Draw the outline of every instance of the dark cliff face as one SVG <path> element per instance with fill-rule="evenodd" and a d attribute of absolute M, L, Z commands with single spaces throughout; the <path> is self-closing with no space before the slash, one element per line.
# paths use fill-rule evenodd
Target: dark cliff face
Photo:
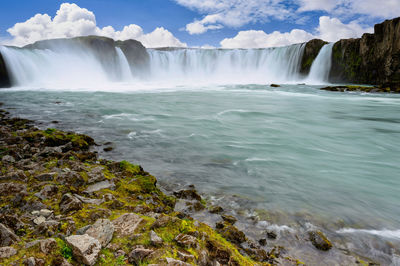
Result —
<path fill-rule="evenodd" d="M 129 63 L 131 70 L 133 76 L 141 76 L 145 75 L 149 72 L 150 68 L 150 58 L 148 53 L 145 47 L 139 41 L 133 40 L 127 40 L 125 41 L 118 41 L 114 44 L 120 48 L 126 57 Z"/>
<path fill-rule="evenodd" d="M 6 88 L 11 86 L 11 82 L 10 79 L 6 66 L 5 62 L 0 52 L 0 88 Z"/>
<path fill-rule="evenodd" d="M 309 74 L 311 67 L 312 64 L 321 49 L 327 42 L 324 41 L 319 39 L 314 39 L 306 43 L 303 56 L 302 59 L 300 73 L 305 76 Z"/>
<path fill-rule="evenodd" d="M 390 20 L 386 20 L 385 22 L 375 25 L 374 30 L 374 34 L 364 34 L 360 39 L 347 39 L 338 41 L 333 47 L 332 60 L 332 67 L 330 77 L 330 82 L 346 82 L 353 83 L 376 84 L 394 83 L 400 84 L 400 17 Z"/>

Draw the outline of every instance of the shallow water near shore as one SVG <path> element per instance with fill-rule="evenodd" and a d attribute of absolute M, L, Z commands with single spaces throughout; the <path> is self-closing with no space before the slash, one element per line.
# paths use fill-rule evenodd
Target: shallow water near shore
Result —
<path fill-rule="evenodd" d="M 123 159 L 138 163 L 158 178 L 162 184 L 193 185 L 220 205 L 229 206 L 238 212 L 246 213 L 250 216 L 258 214 L 261 220 L 267 220 L 266 227 L 276 224 L 296 229 L 313 225 L 327 230 L 330 237 L 343 243 L 351 242 L 353 251 L 365 256 L 374 258 L 383 263 L 397 265 L 400 246 L 400 149 L 398 142 L 400 135 L 400 96 L 391 94 L 336 93 L 319 90 L 317 86 L 297 85 L 284 85 L 278 89 L 260 85 L 209 86 L 201 87 L 157 88 L 153 90 L 137 90 L 126 88 L 116 91 L 112 87 L 100 92 L 80 90 L 63 90 L 20 88 L 0 91 L 0 101 L 5 103 L 5 108 L 14 108 L 11 113 L 44 123 L 42 127 L 56 127 L 93 135 L 99 145 L 112 141 L 114 150 L 102 156 L 118 160 Z M 48 123 L 55 120 L 61 123 L 55 124 Z"/>

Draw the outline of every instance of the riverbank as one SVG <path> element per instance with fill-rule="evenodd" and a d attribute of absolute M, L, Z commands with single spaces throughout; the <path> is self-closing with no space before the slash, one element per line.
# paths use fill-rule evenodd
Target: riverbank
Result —
<path fill-rule="evenodd" d="M 205 224 L 195 220 L 185 213 L 174 211 L 177 200 L 195 210 L 202 210 L 208 207 L 199 194 L 192 188 L 174 192 L 175 196 L 166 196 L 156 185 L 158 180 L 138 166 L 125 161 L 117 162 L 99 159 L 96 152 L 90 150 L 95 143 L 90 136 L 61 131 L 54 129 L 40 130 L 33 126 L 33 121 L 10 117 L 7 111 L 0 110 L 0 132 L 1 136 L 0 149 L 1 164 L 0 189 L 0 263 L 6 265 L 78 265 L 82 263 L 89 265 L 145 265 L 150 264 L 173 265 L 264 265 L 280 263 L 299 264 L 300 262 L 292 258 L 280 256 L 281 246 L 267 252 L 261 247 L 265 239 L 255 244 L 234 226 L 236 218 L 223 214 L 222 208 L 214 207 L 209 211 L 221 214 L 221 220 L 217 225 L 215 230 Z M 318 232 L 313 241 L 323 249 L 329 248 L 328 242 L 323 238 L 318 238 Z"/>

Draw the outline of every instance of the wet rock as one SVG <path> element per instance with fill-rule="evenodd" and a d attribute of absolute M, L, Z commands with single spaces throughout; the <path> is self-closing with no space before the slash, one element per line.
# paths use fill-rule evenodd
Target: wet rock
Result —
<path fill-rule="evenodd" d="M 134 233 L 142 222 L 144 222 L 142 218 L 136 214 L 132 213 L 127 213 L 112 221 L 113 225 L 114 225 L 115 231 L 118 235 L 125 236 L 134 234 Z"/>
<path fill-rule="evenodd" d="M 106 247 L 107 245 L 111 240 L 113 236 L 114 230 L 114 226 L 109 219 L 98 219 L 85 233 L 97 239 L 100 243 L 102 247 Z"/>
<path fill-rule="evenodd" d="M 62 213 L 70 213 L 68 212 L 79 210 L 83 208 L 83 206 L 80 200 L 70 194 L 64 194 L 59 205 L 60 211 Z"/>
<path fill-rule="evenodd" d="M 234 217 L 230 215 L 221 215 L 222 219 L 226 222 L 232 225 L 236 223 L 237 219 Z"/>
<path fill-rule="evenodd" d="M 144 247 L 140 247 L 133 249 L 129 254 L 128 261 L 133 264 L 135 265 L 139 265 L 142 261 L 152 253 L 153 253 L 153 250 L 142 248 Z"/>
<path fill-rule="evenodd" d="M 320 231 L 311 231 L 309 232 L 308 232 L 310 240 L 315 247 L 320 250 L 327 251 L 331 249 L 332 248 L 332 244 L 324 234 Z"/>
<path fill-rule="evenodd" d="M 261 239 L 258 241 L 261 246 L 265 246 L 267 244 L 267 240 L 264 238 L 262 239 Z"/>
<path fill-rule="evenodd" d="M 267 231 L 267 237 L 270 239 L 276 239 L 277 237 L 277 233 L 273 231 Z"/>
<path fill-rule="evenodd" d="M 236 227 L 226 222 L 218 222 L 216 226 L 217 230 L 222 236 L 231 242 L 238 245 L 246 241 L 246 237 L 244 233 L 236 228 Z"/>
<path fill-rule="evenodd" d="M 222 207 L 218 206 L 214 206 L 210 208 L 209 212 L 214 214 L 218 214 L 223 212 L 224 210 Z"/>
<path fill-rule="evenodd" d="M 88 186 L 84 192 L 85 193 L 89 194 L 95 192 L 105 189 L 109 189 L 113 190 L 115 189 L 115 185 L 113 181 L 107 180 L 106 180 Z"/>
<path fill-rule="evenodd" d="M 13 157 L 9 155 L 6 155 L 2 157 L 2 162 L 7 163 L 15 163 L 15 161 L 14 157 Z"/>
<path fill-rule="evenodd" d="M 282 87 L 280 85 L 276 84 L 270 84 L 270 87 Z"/>
<path fill-rule="evenodd" d="M 25 184 L 15 183 L 9 182 L 11 183 L 0 183 L 0 195 L 4 196 L 7 195 L 11 195 L 25 191 L 26 191 L 26 186 Z"/>
<path fill-rule="evenodd" d="M 111 147 L 106 147 L 103 149 L 105 152 L 109 152 L 113 150 L 113 148 Z"/>
<path fill-rule="evenodd" d="M 175 240 L 178 244 L 179 245 L 186 248 L 196 248 L 198 242 L 196 238 L 190 235 L 184 234 L 179 234 L 175 239 Z"/>
<path fill-rule="evenodd" d="M 45 173 L 35 176 L 35 179 L 39 181 L 53 181 L 54 179 L 54 175 L 55 177 L 56 173 Z"/>
<path fill-rule="evenodd" d="M 155 246 L 161 246 L 163 242 L 163 241 L 152 229 L 150 232 L 150 240 L 152 245 Z"/>
<path fill-rule="evenodd" d="M 5 259 L 13 256 L 17 254 L 17 250 L 12 247 L 0 247 L 0 259 Z"/>
<path fill-rule="evenodd" d="M 168 258 L 167 256 L 166 261 L 168 266 L 189 266 L 192 265 L 185 262 L 171 258 Z"/>
<path fill-rule="evenodd" d="M 182 199 L 194 200 L 201 201 L 202 198 L 201 197 L 197 192 L 195 189 L 190 189 L 188 190 L 182 190 L 173 193 L 175 197 Z"/>
<path fill-rule="evenodd" d="M 96 239 L 86 234 L 84 235 L 73 235 L 64 239 L 71 248 L 75 258 L 80 262 L 86 265 L 94 265 L 97 261 L 101 247 L 100 242 Z"/>
<path fill-rule="evenodd" d="M 12 243 L 18 242 L 20 241 L 19 237 L 12 231 L 13 230 L 0 223 L 0 247 L 8 246 L 14 244 Z"/>

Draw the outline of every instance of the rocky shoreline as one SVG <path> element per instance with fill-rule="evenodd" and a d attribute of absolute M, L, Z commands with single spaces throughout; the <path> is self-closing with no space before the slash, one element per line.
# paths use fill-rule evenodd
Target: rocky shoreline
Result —
<path fill-rule="evenodd" d="M 297 265 L 302 262 L 284 255 L 283 247 L 275 247 L 269 250 L 263 247 L 269 238 L 273 237 L 273 232 L 266 233 L 255 242 L 247 238 L 245 234 L 235 227 L 236 218 L 226 214 L 222 208 L 217 206 L 208 206 L 193 187 L 173 192 L 174 196 L 168 196 L 156 186 L 158 180 L 138 166 L 125 161 L 117 162 L 101 159 L 90 148 L 97 144 L 88 136 L 54 129 L 40 130 L 33 125 L 33 121 L 10 117 L 8 112 L 0 109 L 0 163 L 1 167 L 0 182 L 0 265 L 155 265 L 267 265 L 274 264 Z M 222 216 L 214 229 L 207 225 L 194 219 L 186 212 L 175 211 L 175 205 L 178 201 L 192 211 L 208 209 L 210 213 Z M 310 241 L 321 250 L 329 250 L 332 245 L 321 232 L 310 232 Z"/>

